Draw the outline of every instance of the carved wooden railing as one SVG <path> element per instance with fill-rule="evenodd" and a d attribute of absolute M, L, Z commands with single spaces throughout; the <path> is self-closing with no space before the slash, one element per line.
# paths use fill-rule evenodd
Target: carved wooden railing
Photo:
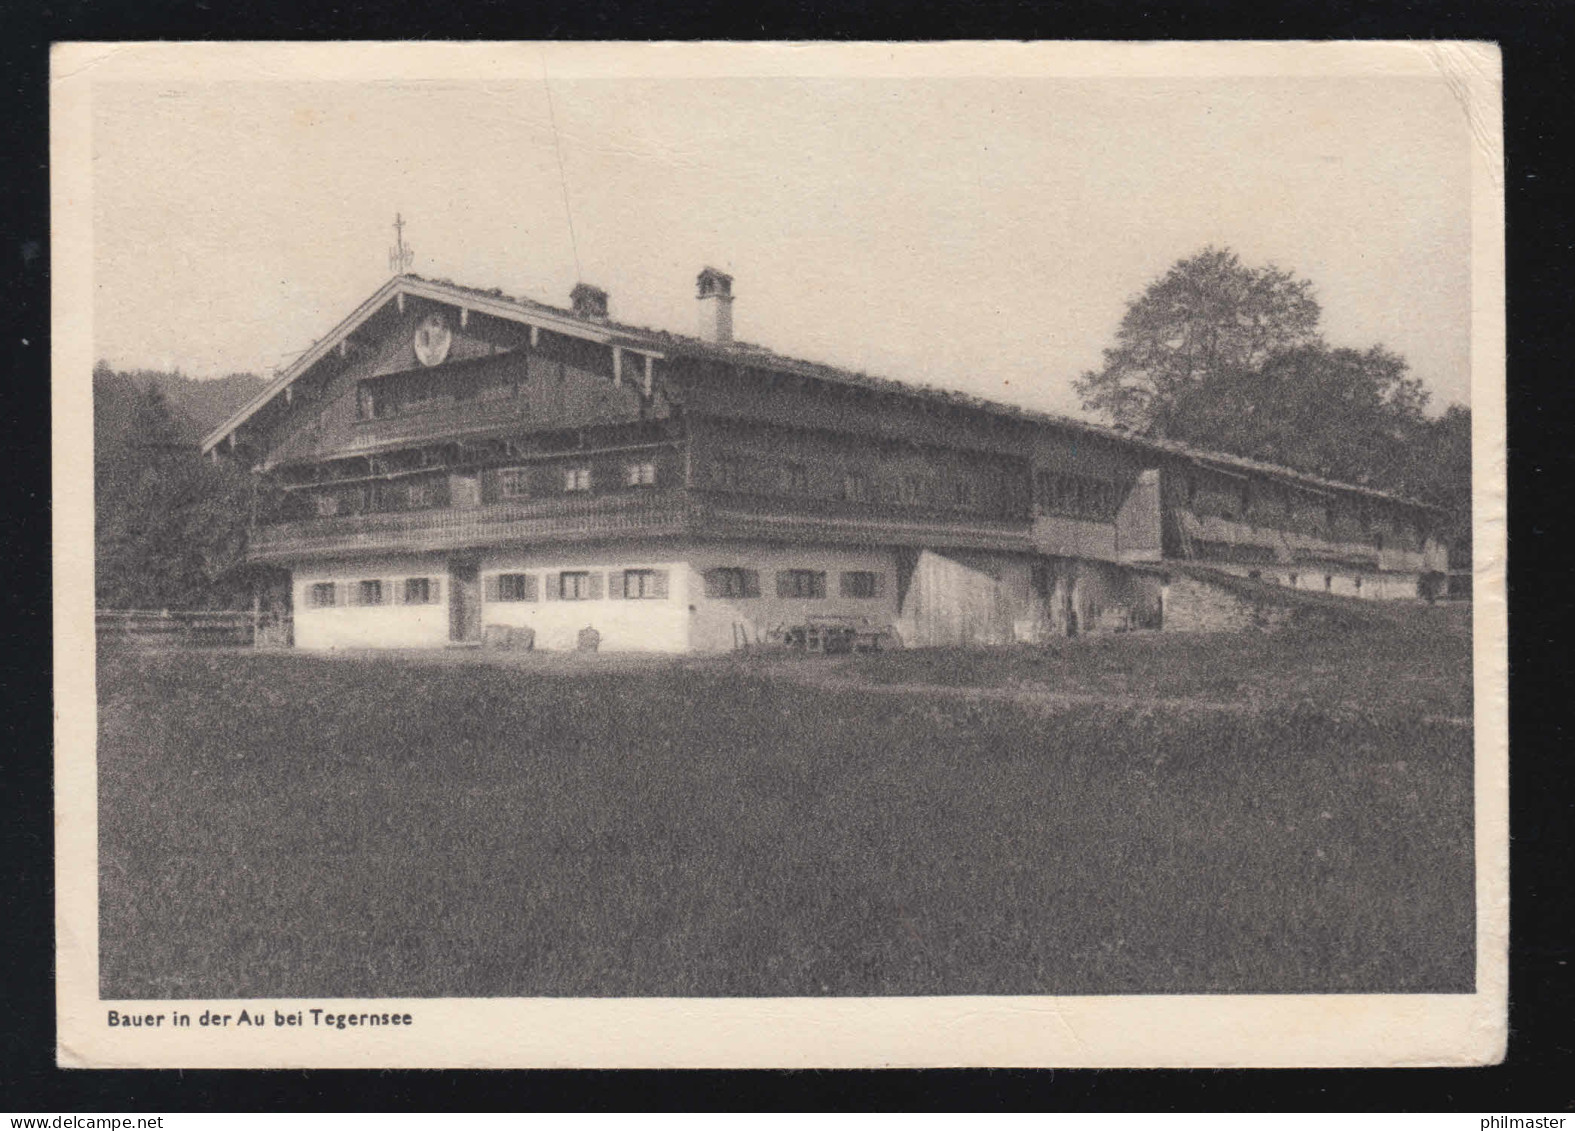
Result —
<path fill-rule="evenodd" d="M 674 533 L 686 527 L 686 503 L 682 492 L 674 490 L 516 501 L 465 508 L 449 508 L 317 518 L 257 527 L 251 533 L 248 556 L 254 560 L 275 560 L 307 554 L 455 549 L 511 542 L 587 538 L 629 533 Z"/>

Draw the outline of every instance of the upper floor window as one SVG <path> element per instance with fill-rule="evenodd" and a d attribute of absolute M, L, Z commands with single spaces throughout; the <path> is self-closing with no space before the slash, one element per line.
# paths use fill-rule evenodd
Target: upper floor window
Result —
<path fill-rule="evenodd" d="M 809 489 L 809 477 L 808 470 L 804 465 L 792 462 L 781 465 L 780 480 L 781 489 L 786 493 L 801 494 L 807 493 Z"/>
<path fill-rule="evenodd" d="M 528 497 L 530 493 L 530 474 L 528 468 L 505 468 L 498 473 L 498 495 L 503 498 L 515 498 Z"/>
<path fill-rule="evenodd" d="M 424 380 L 415 383 L 407 388 L 400 407 L 402 412 L 417 413 L 432 410 L 452 401 L 454 397 L 434 381 Z"/>
<path fill-rule="evenodd" d="M 308 607 L 319 608 L 333 607 L 336 603 L 335 583 L 331 582 L 321 582 L 312 584 L 308 592 Z"/>
<path fill-rule="evenodd" d="M 896 497 L 898 502 L 907 505 L 913 505 L 919 503 L 924 495 L 923 485 L 917 477 L 909 475 L 900 477 L 896 482 Z"/>
<path fill-rule="evenodd" d="M 869 481 L 867 476 L 861 473 L 847 473 L 842 476 L 840 498 L 845 501 L 863 502 L 869 499 Z"/>
<path fill-rule="evenodd" d="M 747 479 L 743 460 L 737 457 L 725 456 L 716 460 L 714 467 L 714 477 L 717 484 L 723 488 L 738 489 L 744 487 Z"/>
<path fill-rule="evenodd" d="M 630 486 L 650 486 L 656 484 L 656 467 L 653 461 L 643 461 L 627 464 L 625 468 L 625 485 Z"/>
<path fill-rule="evenodd" d="M 777 571 L 777 597 L 782 598 L 802 599 L 809 598 L 824 598 L 826 594 L 826 575 L 824 571 L 796 569 Z"/>
<path fill-rule="evenodd" d="M 379 580 L 363 580 L 358 583 L 356 604 L 364 606 L 376 606 L 384 603 L 383 581 Z"/>
<path fill-rule="evenodd" d="M 577 467 L 564 469 L 564 490 L 569 492 L 580 491 L 590 491 L 592 482 L 591 469 L 587 467 Z"/>
<path fill-rule="evenodd" d="M 414 509 L 425 508 L 438 505 L 438 485 L 430 480 L 410 482 L 407 489 L 407 505 Z"/>
<path fill-rule="evenodd" d="M 388 414 L 389 400 L 385 391 L 379 385 L 364 382 L 357 387 L 357 414 L 360 419 L 367 420 Z"/>
<path fill-rule="evenodd" d="M 325 517 L 337 515 L 339 511 L 339 499 L 337 495 L 330 493 L 318 493 L 315 498 L 316 515 Z"/>

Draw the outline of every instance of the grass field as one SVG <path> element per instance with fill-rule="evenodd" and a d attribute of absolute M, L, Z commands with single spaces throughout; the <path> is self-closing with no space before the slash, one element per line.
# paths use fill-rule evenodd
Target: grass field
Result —
<path fill-rule="evenodd" d="M 650 659 L 449 653 L 325 657 L 245 652 L 100 653 L 101 974 L 104 997 L 779 995 L 1469 991 L 1474 983 L 1469 611 L 1406 605 L 1360 623 L 1245 635 L 1136 635 L 985 652 L 922 652 L 837 658 Z"/>

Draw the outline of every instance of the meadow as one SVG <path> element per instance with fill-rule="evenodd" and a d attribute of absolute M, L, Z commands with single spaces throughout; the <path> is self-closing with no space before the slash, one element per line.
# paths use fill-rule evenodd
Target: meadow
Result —
<path fill-rule="evenodd" d="M 1235 635 L 1134 634 L 1032 647 L 837 657 L 640 658 L 443 652 L 321 656 L 247 651 L 103 651 L 99 654 L 101 991 L 105 998 L 325 996 L 720 996 L 1471 991 L 1475 974 L 1469 609 L 1407 605 L 1349 621 Z"/>

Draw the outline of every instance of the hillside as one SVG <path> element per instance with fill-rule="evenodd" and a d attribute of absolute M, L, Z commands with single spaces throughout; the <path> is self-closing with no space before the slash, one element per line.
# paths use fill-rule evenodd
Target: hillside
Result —
<path fill-rule="evenodd" d="M 234 373 L 221 378 L 203 379 L 189 377 L 177 372 L 149 370 L 132 370 L 114 374 L 116 378 L 129 383 L 139 390 L 155 388 L 161 393 L 168 405 L 182 439 L 195 443 L 260 392 L 268 384 L 264 378 L 248 373 Z"/>

